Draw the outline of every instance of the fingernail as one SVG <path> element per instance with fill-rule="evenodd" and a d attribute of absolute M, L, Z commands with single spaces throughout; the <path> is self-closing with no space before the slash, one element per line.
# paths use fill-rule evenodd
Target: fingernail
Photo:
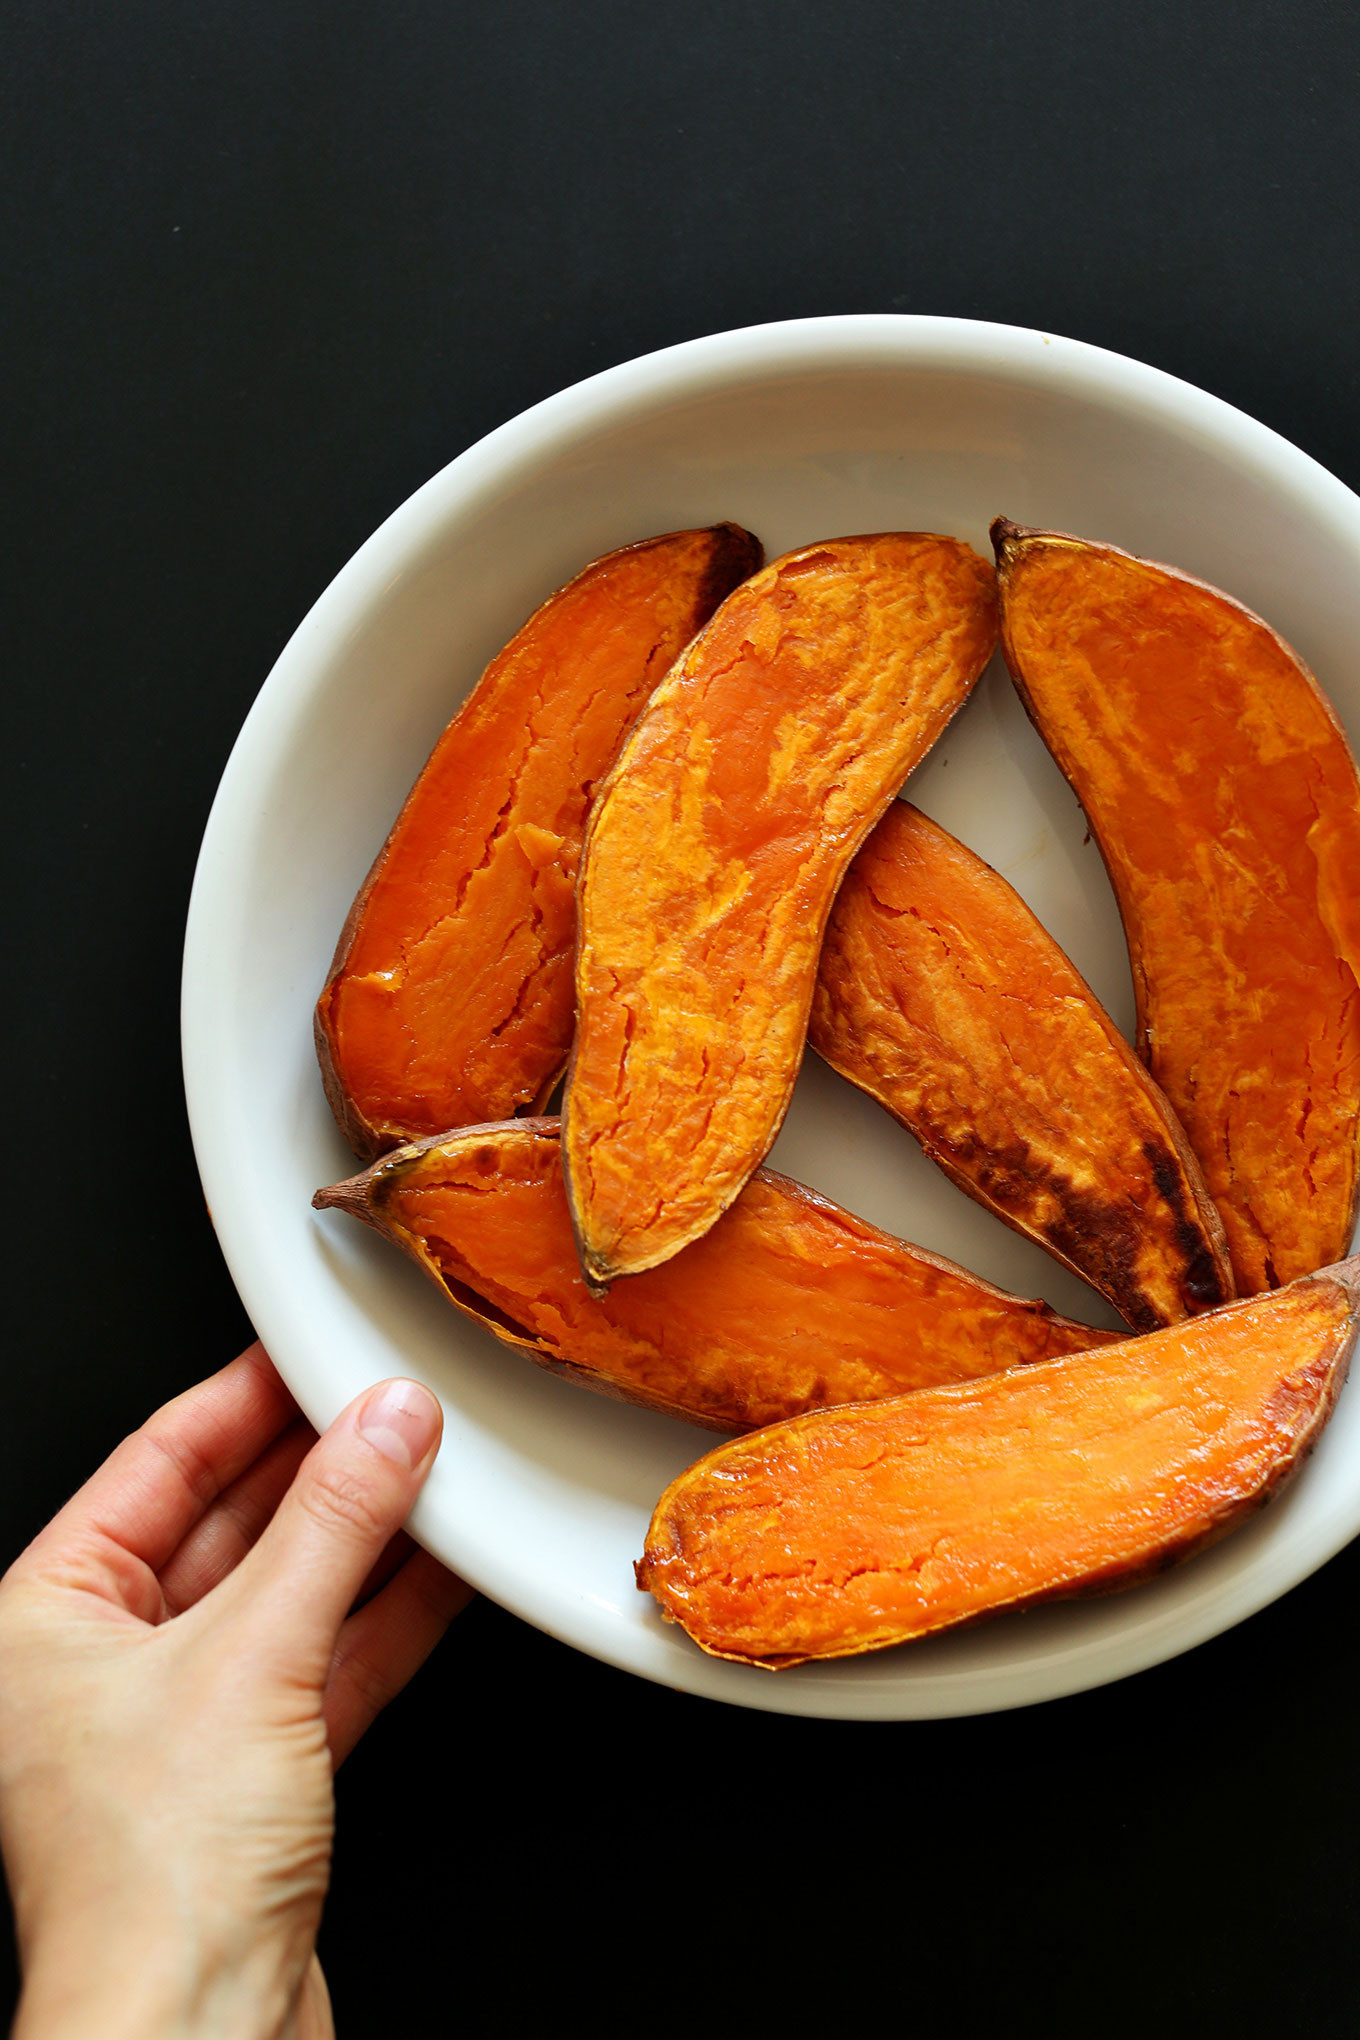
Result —
<path fill-rule="evenodd" d="M 441 1414 L 437 1399 L 419 1383 L 399 1378 L 380 1385 L 369 1394 L 359 1409 L 355 1427 L 379 1453 L 408 1471 L 420 1462 L 433 1446 L 440 1428 Z"/>

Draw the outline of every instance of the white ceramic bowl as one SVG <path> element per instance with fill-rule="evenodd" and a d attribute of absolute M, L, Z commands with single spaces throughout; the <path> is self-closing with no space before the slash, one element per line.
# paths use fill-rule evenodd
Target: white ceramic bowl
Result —
<path fill-rule="evenodd" d="M 1308 457 L 1229 406 L 1156 370 L 1066 339 L 969 321 L 873 315 L 771 325 L 697 340 L 608 371 L 535 407 L 458 457 L 388 519 L 326 590 L 276 663 L 232 752 L 205 836 L 189 916 L 182 1011 L 186 1081 L 197 1156 L 223 1250 L 257 1330 L 313 1422 L 322 1426 L 363 1386 L 395 1372 L 420 1376 L 443 1398 L 446 1442 L 411 1526 L 423 1542 L 501 1604 L 587 1652 L 675 1687 L 747 1705 L 808 1714 L 886 1718 L 980 1712 L 1086 1688 L 1159 1661 L 1233 1624 L 1307 1575 L 1360 1529 L 1360 1387 L 1348 1390 L 1317 1453 L 1287 1497 L 1207 1555 L 1125 1596 L 1011 1616 L 934 1642 L 776 1675 L 707 1659 L 634 1588 L 631 1566 L 663 1484 L 714 1441 L 699 1430 L 598 1398 L 548 1376 L 461 1319 L 409 1263 L 340 1213 L 313 1214 L 311 1192 L 355 1167 L 328 1114 L 312 1053 L 311 1008 L 348 904 L 428 748 L 487 660 L 545 595 L 593 556 L 647 534 L 729 518 L 754 529 L 771 555 L 822 536 L 894 528 L 951 531 L 984 550 L 992 516 L 1068 529 L 1177 564 L 1237 595 L 1279 627 L 1319 675 L 1354 737 L 1360 733 L 1360 501 Z M 1126 1027 L 1133 1007 L 1118 914 L 1078 808 L 1025 719 L 999 662 L 912 784 L 912 797 L 1010 877 Z M 882 1225 L 1071 1313 L 1116 1322 L 1090 1291 L 956 1192 L 883 1113 L 809 1057 L 773 1162 Z"/>

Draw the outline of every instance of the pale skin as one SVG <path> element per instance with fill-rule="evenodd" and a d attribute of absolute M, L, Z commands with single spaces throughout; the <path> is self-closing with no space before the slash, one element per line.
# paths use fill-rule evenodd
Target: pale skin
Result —
<path fill-rule="evenodd" d="M 416 1382 L 388 1382 L 366 1392 L 317 1441 L 259 1345 L 158 1412 L 118 1449 L 0 1580 L 0 1838 L 13 1896 L 24 1986 L 13 2040 L 330 2040 L 335 2030 L 314 1944 L 329 1872 L 334 1815 L 332 1772 L 428 1654 L 471 1591 L 399 1531 L 439 1449 L 440 1405 Z"/>

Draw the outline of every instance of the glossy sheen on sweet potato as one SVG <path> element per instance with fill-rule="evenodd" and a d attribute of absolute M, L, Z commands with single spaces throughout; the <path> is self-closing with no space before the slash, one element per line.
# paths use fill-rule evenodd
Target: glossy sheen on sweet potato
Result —
<path fill-rule="evenodd" d="M 1140 1050 L 1183 1124 L 1226 1228 L 1239 1291 L 1256 1292 L 1339 1258 L 1351 1245 L 1360 1179 L 1360 776 L 1342 729 L 1311 674 L 1271 628 L 1229 597 L 1177 571 L 1060 534 L 1023 531 L 1000 520 L 996 527 L 1007 660 L 1030 715 L 1080 798 L 1102 851 L 1124 918 L 1138 1002 Z"/>
<path fill-rule="evenodd" d="M 833 895 L 858 844 L 973 685 L 996 641 L 994 575 L 960 540 L 917 533 L 832 540 L 780 558 L 731 596 L 655 693 L 598 796 L 581 865 L 577 974 L 578 1025 L 564 1105 L 567 1180 L 584 1269 L 597 1285 L 655 1266 L 703 1234 L 733 1199 L 776 1137 L 800 1063 L 820 941 Z"/>
<path fill-rule="evenodd" d="M 668 1264 L 594 1299 L 581 1276 L 563 1188 L 556 1119 L 525 1120 L 451 1133 L 389 1155 L 358 1179 L 318 1192 L 317 1206 L 345 1208 L 393 1240 L 471 1317 L 551 1370 L 608 1394 L 723 1430 L 741 1430 L 828 1404 L 889 1396 L 930 1383 L 953 1381 L 1110 1342 L 1113 1335 L 1057 1317 L 1045 1304 L 1012 1297 L 945 1261 L 893 1238 L 790 1180 L 761 1169 L 711 1232 Z"/>
<path fill-rule="evenodd" d="M 707 1652 L 770 1667 L 879 1649 L 1003 1610 L 1128 1585 L 1210 1543 L 1270 1496 L 1295 1469 L 1324 1426 L 1343 1379 L 1356 1328 L 1360 1259 L 1340 1268 L 1137 1339 L 954 1388 L 928 1389 L 882 1404 L 812 1413 L 712 1451 L 667 1488 L 652 1519 L 637 1579 Z"/>
<path fill-rule="evenodd" d="M 1074 967 L 1010 885 L 963 844 L 907 803 L 894 802 L 859 853 L 836 899 L 824 942 L 809 1028 L 809 1042 L 833 1067 L 888 1108 L 960 1188 L 1102 1291 L 1136 1331 L 1151 1330 L 1227 1301 L 1234 1293 L 1223 1228 L 1171 1107 Z"/>
<path fill-rule="evenodd" d="M 728 592 L 761 563 L 759 542 L 733 525 L 656 537 L 596 560 L 547 601 L 495 658 L 434 749 L 352 908 L 316 1010 L 316 1046 L 332 1109 L 356 1152 L 366 1158 L 412 1137 L 541 1105 L 564 1067 L 573 1028 L 574 884 L 589 803 L 628 726 L 675 658 Z"/>

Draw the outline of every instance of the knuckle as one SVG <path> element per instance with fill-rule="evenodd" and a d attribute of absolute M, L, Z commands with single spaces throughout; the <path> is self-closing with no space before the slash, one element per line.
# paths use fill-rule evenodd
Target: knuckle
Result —
<path fill-rule="evenodd" d="M 205 1507 L 215 1499 L 221 1485 L 210 1462 L 191 1437 L 181 1435 L 165 1409 L 152 1416 L 135 1435 L 135 1444 L 143 1451 L 149 1451 L 165 1462 L 193 1500 L 201 1507 Z"/>
<path fill-rule="evenodd" d="M 303 1507 L 326 1532 L 358 1533 L 366 1537 L 387 1533 L 389 1512 L 372 1483 L 350 1469 L 332 1466 L 319 1467 L 302 1494 Z"/>

